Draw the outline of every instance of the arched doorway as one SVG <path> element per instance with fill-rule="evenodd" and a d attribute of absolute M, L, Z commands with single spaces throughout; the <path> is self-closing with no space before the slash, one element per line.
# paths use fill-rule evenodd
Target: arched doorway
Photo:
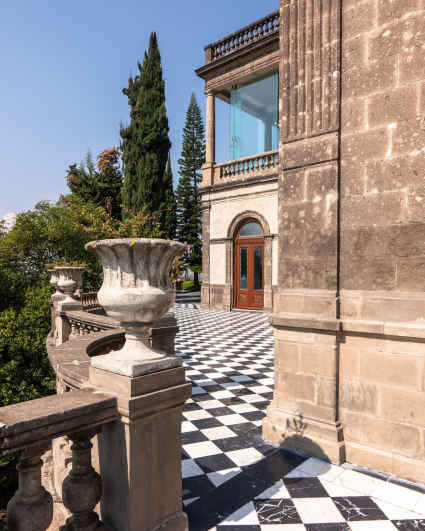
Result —
<path fill-rule="evenodd" d="M 234 271 L 234 304 L 235 308 L 246 309 L 264 309 L 264 234 L 261 226 L 256 219 L 246 219 L 241 223 L 235 236 L 234 245 L 234 262 L 235 266 Z"/>

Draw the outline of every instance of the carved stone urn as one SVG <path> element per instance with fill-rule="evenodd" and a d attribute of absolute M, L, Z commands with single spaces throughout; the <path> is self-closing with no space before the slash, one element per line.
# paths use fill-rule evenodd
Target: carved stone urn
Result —
<path fill-rule="evenodd" d="M 152 349 L 149 345 L 149 331 L 174 304 L 175 296 L 170 279 L 170 272 L 174 258 L 185 251 L 185 246 L 178 242 L 159 239 L 118 239 L 94 241 L 86 244 L 85 249 L 96 254 L 102 261 L 104 277 L 102 286 L 98 293 L 99 302 L 111 318 L 120 322 L 120 326 L 125 330 L 126 342 L 121 350 L 106 355 L 93 357 L 90 362 L 92 366 L 128 376 L 137 376 L 182 365 L 180 359 Z"/>
<path fill-rule="evenodd" d="M 62 301 L 64 304 L 69 303 L 74 303 L 77 301 L 72 297 L 77 289 L 81 289 L 82 285 L 82 276 L 85 268 L 76 266 L 57 266 L 55 268 L 58 274 L 57 288 L 65 295 L 65 299 Z"/>
<path fill-rule="evenodd" d="M 59 277 L 59 273 L 56 268 L 51 268 L 46 271 L 50 274 L 50 282 L 51 286 L 55 289 L 55 293 L 53 294 L 51 298 L 52 300 L 63 299 L 64 295 L 59 291 L 58 286 Z"/>

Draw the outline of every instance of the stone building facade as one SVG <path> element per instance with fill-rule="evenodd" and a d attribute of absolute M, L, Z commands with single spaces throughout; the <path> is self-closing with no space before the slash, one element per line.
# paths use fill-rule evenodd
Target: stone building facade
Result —
<path fill-rule="evenodd" d="M 204 170 L 203 195 L 204 221 L 204 281 L 202 301 L 205 307 L 234 308 L 234 231 L 244 216 L 258 219 L 264 228 L 265 260 L 264 307 L 272 310 L 271 321 L 275 330 L 275 394 L 263 426 L 264 436 L 275 443 L 339 462 L 345 460 L 425 483 L 425 59 L 425 0 L 281 0 L 278 36 L 266 33 L 251 41 L 246 29 L 207 49 L 207 64 L 198 71 L 206 80 L 209 156 Z M 263 76 L 262 69 L 279 69 L 279 141 L 277 162 L 272 171 L 240 175 L 238 163 L 229 177 L 214 165 L 213 134 L 213 92 L 225 78 L 234 85 L 240 76 Z"/>

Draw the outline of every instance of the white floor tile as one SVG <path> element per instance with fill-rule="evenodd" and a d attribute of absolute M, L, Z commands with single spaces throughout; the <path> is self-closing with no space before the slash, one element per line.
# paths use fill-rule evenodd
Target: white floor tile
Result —
<path fill-rule="evenodd" d="M 186 459 L 182 461 L 182 479 L 186 478 L 200 475 L 204 474 L 203 470 L 191 459 Z"/>
<path fill-rule="evenodd" d="M 258 525 L 259 523 L 256 511 L 253 503 L 249 502 L 236 511 L 218 525 Z"/>
<path fill-rule="evenodd" d="M 337 482 L 333 481 L 322 480 L 320 477 L 321 482 L 323 486 L 327 492 L 331 497 L 348 497 L 359 496 L 360 494 L 359 492 L 349 488 Z"/>
<path fill-rule="evenodd" d="M 226 482 L 241 472 L 241 469 L 237 467 L 228 469 L 209 473 L 207 475 L 211 482 L 217 487 L 222 484 Z"/>
<path fill-rule="evenodd" d="M 222 452 L 213 442 L 209 441 L 203 441 L 203 442 L 187 444 L 182 446 L 190 457 L 195 458 L 219 454 Z"/>
<path fill-rule="evenodd" d="M 216 427 L 204 429 L 203 428 L 202 433 L 210 440 L 214 440 L 227 438 L 231 437 L 235 437 L 238 435 L 232 431 L 232 430 L 225 426 L 218 426 L 220 427 Z"/>
<path fill-rule="evenodd" d="M 230 414 L 232 415 L 227 415 L 216 417 L 217 420 L 223 424 L 227 426 L 229 426 L 237 424 L 246 423 L 247 421 L 245 418 L 237 414 Z"/>
<path fill-rule="evenodd" d="M 185 500 L 183 500 L 183 504 L 186 506 L 189 505 L 195 501 L 199 499 L 199 497 L 195 497 L 193 498 L 189 498 Z"/>
<path fill-rule="evenodd" d="M 213 396 L 213 397 L 218 399 L 229 398 L 233 398 L 234 396 L 234 394 L 229 391 L 225 390 L 221 391 L 218 391 L 209 393 Z"/>
<path fill-rule="evenodd" d="M 393 525 L 391 521 L 359 521 L 357 522 L 350 522 L 350 527 L 352 531 L 394 531 L 397 529 L 395 525 Z"/>
<path fill-rule="evenodd" d="M 205 390 L 200 387 L 192 387 L 192 395 L 196 395 L 205 394 L 206 392 Z"/>
<path fill-rule="evenodd" d="M 211 414 L 204 410 L 192 410 L 194 411 L 189 411 L 183 412 L 183 416 L 188 420 L 190 421 L 195 420 L 199 420 L 208 418 L 212 418 Z"/>
<path fill-rule="evenodd" d="M 392 500 L 395 503 L 390 503 L 377 498 L 373 496 L 373 500 L 389 519 L 393 520 L 404 519 L 418 519 L 420 516 L 415 512 L 409 510 L 403 507 L 397 506 L 397 499 Z"/>
<path fill-rule="evenodd" d="M 253 448 L 249 448 L 245 449 L 237 450 L 225 453 L 228 457 L 239 466 L 247 466 L 252 464 L 260 460 L 264 457 L 260 452 Z"/>
<path fill-rule="evenodd" d="M 296 507 L 301 519 L 304 524 L 315 523 L 331 523 L 344 522 L 345 520 L 333 502 L 330 498 L 293 498 L 293 502 Z"/>
<path fill-rule="evenodd" d="M 214 379 L 219 378 L 223 378 L 224 375 L 222 373 L 216 372 L 212 372 L 210 373 L 206 373 L 206 376 L 209 378 Z"/>
<path fill-rule="evenodd" d="M 198 403 L 201 408 L 202 406 L 202 409 L 206 409 L 206 410 L 210 409 L 219 408 L 223 407 L 223 403 L 217 400 L 206 400 Z"/>
<path fill-rule="evenodd" d="M 271 487 L 264 491 L 255 498 L 257 499 L 274 499 L 291 498 L 289 493 L 282 480 L 280 480 Z"/>
<path fill-rule="evenodd" d="M 422 517 L 425 518 L 425 494 L 421 494 L 421 495 L 417 504 L 414 509 L 418 514 L 423 515 Z"/>
<path fill-rule="evenodd" d="M 181 427 L 182 425 L 182 433 L 192 432 L 194 431 L 198 431 L 198 427 L 197 429 L 190 421 L 183 421 Z"/>
<path fill-rule="evenodd" d="M 235 375 L 229 377 L 236 382 L 245 382 L 252 381 L 252 378 L 248 377 L 250 376 L 242 375 Z M 241 370 L 240 372 L 242 372 Z"/>
<path fill-rule="evenodd" d="M 254 387 L 250 387 L 250 391 L 257 394 L 268 393 L 272 391 L 269 387 L 263 386 L 252 386 Z"/>
<path fill-rule="evenodd" d="M 309 458 L 292 472 L 302 474 L 303 476 L 312 477 L 317 477 L 321 479 L 328 481 L 332 481 L 342 474 L 344 470 L 342 468 L 317 458 Z M 291 476 L 296 478 L 296 475 Z"/>
<path fill-rule="evenodd" d="M 420 500 L 421 494 L 417 491 L 388 482 L 381 482 L 373 493 L 374 497 L 410 510 L 413 510 Z"/>
<path fill-rule="evenodd" d="M 384 483 L 382 480 L 351 470 L 347 469 L 343 469 L 343 473 L 334 479 L 334 483 L 353 490 L 359 493 L 359 495 L 368 496 L 374 495 L 375 491 Z"/>
<path fill-rule="evenodd" d="M 264 402 L 265 398 L 259 395 L 253 394 L 251 395 L 241 395 L 239 398 L 248 403 L 251 403 Z"/>

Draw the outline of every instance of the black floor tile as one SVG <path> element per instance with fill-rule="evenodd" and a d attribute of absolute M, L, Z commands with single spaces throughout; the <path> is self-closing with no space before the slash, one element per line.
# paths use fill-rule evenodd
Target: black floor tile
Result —
<path fill-rule="evenodd" d="M 386 516 L 370 497 L 366 496 L 358 496 L 354 497 L 337 497 L 332 499 L 346 521 L 381 520 L 387 520 Z"/>

